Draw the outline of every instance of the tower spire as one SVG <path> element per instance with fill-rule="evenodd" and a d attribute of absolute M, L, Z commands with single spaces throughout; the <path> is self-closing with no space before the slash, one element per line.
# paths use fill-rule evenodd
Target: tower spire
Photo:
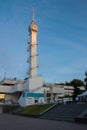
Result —
<path fill-rule="evenodd" d="M 32 21 L 35 21 L 35 11 L 36 10 L 32 9 Z"/>

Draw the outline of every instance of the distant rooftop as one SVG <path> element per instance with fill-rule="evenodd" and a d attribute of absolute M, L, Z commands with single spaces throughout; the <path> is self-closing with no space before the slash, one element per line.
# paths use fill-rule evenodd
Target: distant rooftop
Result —
<path fill-rule="evenodd" d="M 18 80 L 15 78 L 11 79 L 7 78 L 4 78 L 4 79 L 0 81 L 0 85 L 14 85 L 18 83 L 22 84 L 24 81 L 20 80 Z"/>

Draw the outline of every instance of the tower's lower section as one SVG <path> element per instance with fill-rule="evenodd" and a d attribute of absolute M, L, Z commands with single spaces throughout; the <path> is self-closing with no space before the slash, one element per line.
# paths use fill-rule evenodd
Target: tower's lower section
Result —
<path fill-rule="evenodd" d="M 36 77 L 29 78 L 25 81 L 24 86 L 24 91 L 19 100 L 19 104 L 22 106 L 26 106 L 36 104 L 40 104 L 45 103 L 44 100 L 44 94 L 43 81 L 42 77 L 38 76 Z"/>
<path fill-rule="evenodd" d="M 34 93 L 28 92 L 24 92 L 21 96 L 19 100 L 19 104 L 23 107 L 31 105 L 40 104 L 44 104 L 45 103 L 44 100 L 44 94 L 42 93 Z"/>
<path fill-rule="evenodd" d="M 30 92 L 34 92 L 41 87 L 43 87 L 43 78 L 40 76 L 34 76 L 36 77 L 27 78 L 25 81 L 24 86 L 24 90 Z"/>

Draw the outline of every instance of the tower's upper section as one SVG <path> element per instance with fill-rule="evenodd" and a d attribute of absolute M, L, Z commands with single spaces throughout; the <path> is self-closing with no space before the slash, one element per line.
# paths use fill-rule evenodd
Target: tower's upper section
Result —
<path fill-rule="evenodd" d="M 35 13 L 34 12 L 36 11 L 32 10 L 32 20 L 28 30 L 30 33 L 32 31 L 37 32 L 38 28 L 38 27 L 35 22 L 34 15 Z"/>

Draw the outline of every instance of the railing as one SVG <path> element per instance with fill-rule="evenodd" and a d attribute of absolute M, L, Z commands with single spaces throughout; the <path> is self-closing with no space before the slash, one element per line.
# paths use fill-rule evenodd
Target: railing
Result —
<path fill-rule="evenodd" d="M 11 86 L 6 86 L 0 85 L 0 93 L 10 93 L 12 89 Z"/>
<path fill-rule="evenodd" d="M 7 86 L 0 85 L 0 93 L 11 93 L 19 91 L 22 92 L 23 90 L 23 85 L 21 84 L 17 84 L 13 86 L 9 86 L 5 85 Z"/>

